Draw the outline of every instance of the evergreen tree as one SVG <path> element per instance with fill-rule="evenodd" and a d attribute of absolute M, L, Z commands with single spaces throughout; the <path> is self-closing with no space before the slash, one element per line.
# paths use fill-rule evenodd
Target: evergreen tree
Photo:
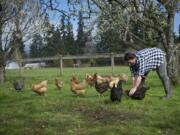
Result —
<path fill-rule="evenodd" d="M 44 48 L 44 54 L 43 52 L 44 56 L 48 57 L 46 56 L 56 56 L 54 55 L 58 54 L 57 46 L 58 42 L 56 39 L 57 39 L 57 34 L 55 30 L 54 25 L 51 25 L 49 29 L 46 34 L 45 38 L 44 39 L 45 43 Z"/>
<path fill-rule="evenodd" d="M 97 52 L 102 53 L 112 53 L 110 52 L 120 53 L 124 52 L 127 48 L 128 47 L 124 47 L 124 45 L 120 38 L 119 37 L 119 33 L 113 30 L 109 30 L 100 34 L 100 41 L 97 43 L 96 48 Z M 112 35 L 114 36 L 109 36 Z"/>
<path fill-rule="evenodd" d="M 49 19 L 49 17 L 47 13 L 45 17 L 45 22 L 46 32 L 44 33 L 44 37 L 43 41 L 44 40 L 43 55 L 44 57 L 53 56 L 55 55 L 57 50 L 55 49 L 54 48 L 54 44 L 52 38 L 53 40 L 54 31 L 55 27 L 54 29 L 54 25 L 50 24 Z M 55 45 L 57 43 L 56 41 Z"/>
<path fill-rule="evenodd" d="M 79 13 L 79 17 L 78 20 L 79 18 L 78 26 L 78 30 L 76 44 L 76 49 L 77 47 L 76 53 L 79 54 L 83 54 L 84 52 L 84 50 L 83 50 L 85 46 L 86 40 L 86 35 L 84 29 L 84 25 L 83 18 L 81 10 Z"/>
<path fill-rule="evenodd" d="M 72 48 L 73 40 L 72 24 L 71 26 L 70 21 L 66 26 L 66 19 L 64 15 L 62 15 L 60 22 L 59 28 L 58 26 L 56 29 L 56 27 L 52 25 L 47 21 L 46 26 L 47 24 L 48 29 L 45 35 L 44 42 L 45 40 L 44 52 L 45 56 L 54 56 L 58 54 L 64 55 L 67 54 L 67 51 L 71 53 L 69 54 L 72 54 Z"/>
<path fill-rule="evenodd" d="M 178 29 L 179 27 L 177 35 L 174 31 L 173 37 L 174 35 L 174 42 L 177 43 L 175 44 L 180 43 L 180 25 L 179 25 Z"/>
<path fill-rule="evenodd" d="M 75 50 L 76 50 L 74 46 L 74 40 L 73 31 L 73 27 L 70 21 L 70 17 L 68 17 L 67 22 L 67 31 L 66 44 L 67 44 L 66 47 L 67 53 L 72 55 L 75 54 Z"/>
<path fill-rule="evenodd" d="M 60 32 L 61 36 L 60 34 L 62 42 L 62 47 L 63 45 L 64 51 L 65 51 L 66 42 L 66 38 L 67 34 L 66 29 L 65 18 L 66 20 L 64 13 L 61 17 L 60 24 Z M 64 53 L 65 53 L 65 52 L 64 52 Z"/>
<path fill-rule="evenodd" d="M 66 46 L 65 39 L 63 40 L 62 36 L 61 38 L 61 33 L 59 29 L 60 28 L 56 28 L 56 29 L 53 33 L 52 39 L 54 44 L 53 45 L 54 49 L 55 49 L 57 54 L 61 54 L 62 55 L 66 54 L 66 48 L 65 44 Z"/>
<path fill-rule="evenodd" d="M 45 38 L 45 43 L 44 50 L 45 50 L 44 52 L 45 56 L 54 56 L 58 54 L 64 55 L 65 53 L 66 55 L 66 49 L 61 38 L 61 34 L 58 28 L 55 28 L 52 24 L 52 28 L 47 32 L 47 36 Z"/>
<path fill-rule="evenodd" d="M 101 16 L 100 15 L 98 26 L 97 25 L 98 33 L 99 33 L 98 36 L 98 40 L 96 46 L 96 51 L 99 53 L 112 53 L 110 52 L 120 53 L 124 52 L 124 51 L 129 48 L 123 44 L 125 43 L 122 42 L 123 39 L 122 38 L 124 33 L 118 29 L 117 28 L 113 28 L 113 27 L 107 29 L 107 26 L 108 25 L 104 25 L 104 22 L 105 18 Z M 111 24 L 111 21 L 110 20 L 106 20 L 106 23 L 109 24 L 107 23 Z"/>
<path fill-rule="evenodd" d="M 34 58 L 37 57 L 42 57 L 43 55 L 43 39 L 41 35 L 39 34 L 35 34 L 33 38 L 32 43 L 30 47 L 30 57 Z"/>

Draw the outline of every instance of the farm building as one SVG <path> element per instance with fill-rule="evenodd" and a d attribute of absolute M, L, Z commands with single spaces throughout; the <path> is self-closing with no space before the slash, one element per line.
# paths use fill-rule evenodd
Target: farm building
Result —
<path fill-rule="evenodd" d="M 39 68 L 46 67 L 46 63 L 42 62 L 40 63 L 29 63 L 25 64 L 24 68 L 27 69 L 32 69 Z"/>
<path fill-rule="evenodd" d="M 19 62 L 15 62 L 14 61 L 10 62 L 7 62 L 7 64 L 5 68 L 6 69 L 19 69 L 20 67 L 18 63 Z"/>

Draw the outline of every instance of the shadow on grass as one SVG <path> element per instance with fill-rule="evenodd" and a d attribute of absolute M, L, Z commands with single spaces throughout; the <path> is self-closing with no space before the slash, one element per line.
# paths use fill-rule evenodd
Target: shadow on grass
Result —
<path fill-rule="evenodd" d="M 143 114 L 131 112 L 127 112 L 116 110 L 109 110 L 109 109 L 102 106 L 98 106 L 94 108 L 92 108 L 85 106 L 78 106 L 80 107 L 76 107 L 73 111 L 74 112 L 83 114 L 86 120 L 87 119 L 88 121 L 104 123 L 119 122 L 125 122 L 138 120 L 138 121 L 143 119 L 145 116 Z M 109 103 L 111 103 L 108 100 L 106 101 Z"/>

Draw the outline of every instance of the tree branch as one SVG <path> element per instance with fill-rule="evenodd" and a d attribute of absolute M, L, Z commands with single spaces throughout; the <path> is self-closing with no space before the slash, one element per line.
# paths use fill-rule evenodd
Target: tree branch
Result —
<path fill-rule="evenodd" d="M 68 13 L 67 15 L 66 12 L 64 10 L 60 10 L 59 8 L 53 6 L 52 0 L 49 0 L 49 2 L 44 2 L 44 0 L 40 0 L 40 2 L 41 4 L 46 6 L 46 8 L 50 8 L 50 10 L 59 12 L 60 13 L 66 16 L 67 17 L 69 17 Z"/>

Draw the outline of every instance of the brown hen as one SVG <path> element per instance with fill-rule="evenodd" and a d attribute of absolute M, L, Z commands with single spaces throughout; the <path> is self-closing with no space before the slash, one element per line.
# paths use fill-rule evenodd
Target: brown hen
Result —
<path fill-rule="evenodd" d="M 38 94 L 41 95 L 45 95 L 45 94 L 47 90 L 47 82 L 49 81 L 45 80 L 37 84 L 32 85 L 32 91 L 33 91 Z"/>
<path fill-rule="evenodd" d="M 75 76 L 73 76 L 72 75 L 71 84 L 71 91 L 76 94 L 78 95 L 82 95 L 85 91 L 85 87 L 86 89 L 87 84 L 85 80 L 82 81 L 84 82 L 78 83 L 77 84 L 77 79 L 76 81 L 77 78 Z M 73 78 L 75 77 L 76 78 L 76 79 L 75 79 Z"/>
<path fill-rule="evenodd" d="M 63 86 L 63 82 L 61 80 L 55 79 L 55 84 L 58 90 L 62 90 L 61 89 Z"/>

